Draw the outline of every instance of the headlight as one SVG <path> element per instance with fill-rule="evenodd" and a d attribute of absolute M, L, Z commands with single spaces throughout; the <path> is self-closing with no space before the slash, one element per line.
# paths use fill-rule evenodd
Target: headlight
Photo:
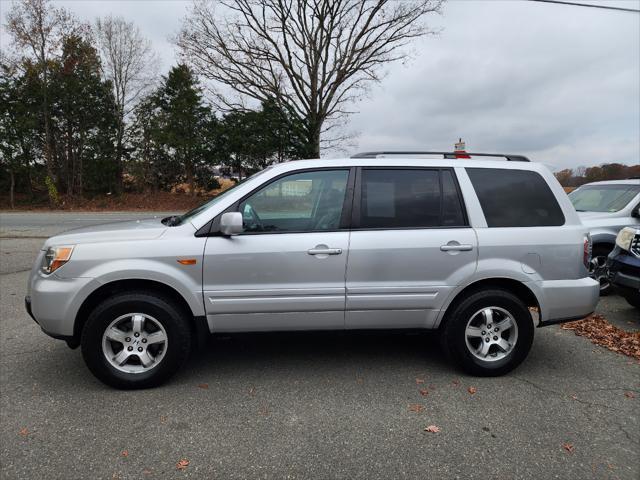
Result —
<path fill-rule="evenodd" d="M 68 262 L 71 257 L 74 247 L 73 245 L 69 245 L 65 246 L 57 246 L 49 247 L 47 250 L 43 260 L 42 271 L 47 274 L 50 274 Z"/>
<path fill-rule="evenodd" d="M 635 235 L 635 229 L 630 227 L 626 227 L 619 231 L 616 240 L 616 245 L 625 251 L 629 251 L 632 241 Z"/>

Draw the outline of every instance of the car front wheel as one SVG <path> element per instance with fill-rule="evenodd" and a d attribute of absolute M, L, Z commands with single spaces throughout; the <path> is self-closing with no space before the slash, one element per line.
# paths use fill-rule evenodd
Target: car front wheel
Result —
<path fill-rule="evenodd" d="M 156 386 L 162 383 L 175 373 L 188 357 L 191 344 L 190 330 L 183 311 L 178 305 L 151 292 L 134 292 L 118 294 L 105 300 L 96 307 L 90 315 L 84 327 L 81 340 L 82 354 L 89 369 L 101 381 L 116 388 L 127 389 L 146 388 Z"/>
<path fill-rule="evenodd" d="M 470 374 L 482 376 L 497 376 L 507 373 L 519 365 L 526 357 L 532 345 L 534 334 L 534 328 L 531 315 L 526 305 L 517 297 L 508 291 L 500 290 L 483 290 L 474 293 L 453 307 L 452 311 L 448 314 L 441 335 L 442 344 L 445 351 L 452 360 Z"/>

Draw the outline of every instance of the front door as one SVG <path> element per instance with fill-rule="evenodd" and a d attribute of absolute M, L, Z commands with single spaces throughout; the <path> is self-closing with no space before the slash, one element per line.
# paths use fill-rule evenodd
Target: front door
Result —
<path fill-rule="evenodd" d="M 344 329 L 345 289 L 345 274 L 349 237 L 346 215 L 349 177 L 349 169 L 323 169 L 286 174 L 255 191 L 236 204 L 235 209 L 243 214 L 244 233 L 230 237 L 208 237 L 205 249 L 203 276 L 203 294 L 208 321 L 214 331 L 247 331 L 333 329 Z"/>
<path fill-rule="evenodd" d="M 475 271 L 478 256 L 476 234 L 468 225 L 457 183 L 452 169 L 382 168 L 363 168 L 358 177 L 354 202 L 353 230 L 351 234 L 347 278 L 346 328 L 428 328 L 432 326 L 443 303 L 452 289 Z"/>

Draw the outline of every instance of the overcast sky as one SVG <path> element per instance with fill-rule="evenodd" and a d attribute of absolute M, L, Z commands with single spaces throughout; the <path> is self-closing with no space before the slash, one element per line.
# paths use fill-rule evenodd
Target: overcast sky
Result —
<path fill-rule="evenodd" d="M 512 0 L 449 0 L 442 15 L 429 20 L 433 27 L 442 29 L 441 33 L 415 43 L 415 56 L 405 65 L 391 65 L 382 83 L 372 89 L 369 97 L 354 106 L 358 113 L 349 118 L 348 129 L 359 134 L 348 151 L 408 148 L 415 149 L 450 150 L 459 136 L 467 142 L 467 150 L 523 153 L 556 169 L 612 162 L 635 164 L 640 162 L 640 14 Z M 178 29 L 188 6 L 188 1 L 123 0 L 117 1 L 76 0 L 55 2 L 73 11 L 80 19 L 89 20 L 109 13 L 122 15 L 136 22 L 153 43 L 161 58 L 163 72 L 175 63 L 175 50 L 169 39 Z M 640 9 L 640 0 L 623 0 L 598 3 Z M 0 0 L 3 19 L 10 1 Z"/>

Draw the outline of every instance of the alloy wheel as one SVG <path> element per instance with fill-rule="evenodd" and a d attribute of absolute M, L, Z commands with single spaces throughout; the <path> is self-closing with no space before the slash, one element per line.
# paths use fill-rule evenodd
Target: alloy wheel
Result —
<path fill-rule="evenodd" d="M 135 374 L 146 372 L 157 366 L 163 359 L 167 349 L 168 339 L 165 329 L 155 318 L 143 313 L 129 313 L 116 318 L 105 330 L 102 340 L 102 350 L 106 359 L 113 367 L 122 372 Z"/>
<path fill-rule="evenodd" d="M 498 361 L 508 356 L 514 350 L 518 337 L 518 328 L 514 317 L 506 310 L 500 307 L 493 306 L 481 309 L 470 317 L 465 330 L 465 339 L 467 348 L 473 356 L 483 361 Z"/>

